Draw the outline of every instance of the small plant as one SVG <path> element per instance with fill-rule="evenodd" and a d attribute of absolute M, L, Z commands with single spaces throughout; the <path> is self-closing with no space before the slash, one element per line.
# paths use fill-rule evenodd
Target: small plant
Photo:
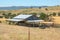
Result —
<path fill-rule="evenodd" d="M 56 16 L 56 13 L 54 11 L 52 15 L 55 16 Z"/>

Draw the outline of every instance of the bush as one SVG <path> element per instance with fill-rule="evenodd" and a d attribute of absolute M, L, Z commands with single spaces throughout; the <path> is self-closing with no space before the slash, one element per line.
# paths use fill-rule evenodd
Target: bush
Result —
<path fill-rule="evenodd" d="M 12 18 L 16 16 L 16 14 L 13 14 L 9 17 Z"/>
<path fill-rule="evenodd" d="M 44 13 L 40 13 L 40 19 L 45 20 L 49 17 L 46 16 L 49 16 Z"/>
<path fill-rule="evenodd" d="M 55 16 L 56 16 L 56 13 L 54 11 L 52 15 Z"/>
<path fill-rule="evenodd" d="M 45 8 L 46 12 L 48 9 L 49 8 Z"/>
<path fill-rule="evenodd" d="M 3 15 L 2 13 L 3 17 L 7 18 L 11 18 L 10 17 L 12 13 L 3 13 Z"/>
<path fill-rule="evenodd" d="M 12 18 L 16 16 L 16 14 L 8 13 L 3 13 L 3 15 L 2 13 L 3 17 L 8 18 L 6 19 Z"/>
<path fill-rule="evenodd" d="M 29 14 L 36 15 L 37 15 L 37 13 L 31 13 Z"/>

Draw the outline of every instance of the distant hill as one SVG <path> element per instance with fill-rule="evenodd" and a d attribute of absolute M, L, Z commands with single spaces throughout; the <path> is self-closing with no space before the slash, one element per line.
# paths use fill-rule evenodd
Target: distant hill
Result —
<path fill-rule="evenodd" d="M 44 8 L 48 6 L 12 6 L 10 7 L 0 7 L 0 10 L 16 10 L 28 8 L 36 8 L 43 7 Z"/>
<path fill-rule="evenodd" d="M 0 13 L 7 13 L 18 14 L 22 13 L 26 14 L 33 13 L 39 13 L 43 12 L 46 13 L 46 14 L 55 12 L 56 13 L 60 13 L 60 6 L 14 6 L 10 7 L 0 7 Z M 47 10 L 46 11 L 46 9 L 47 9 Z"/>

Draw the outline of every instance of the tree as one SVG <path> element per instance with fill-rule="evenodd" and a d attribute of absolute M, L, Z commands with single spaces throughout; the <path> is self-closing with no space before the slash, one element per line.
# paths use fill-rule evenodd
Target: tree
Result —
<path fill-rule="evenodd" d="M 40 19 L 45 20 L 48 18 L 48 17 L 49 16 L 44 13 L 40 13 Z"/>
<path fill-rule="evenodd" d="M 2 16 L 6 18 L 7 14 L 6 16 L 6 13 L 1 14 L 4 15 Z"/>
<path fill-rule="evenodd" d="M 12 13 L 8 13 L 7 16 L 9 19 L 12 15 Z"/>
<path fill-rule="evenodd" d="M 45 8 L 46 12 L 48 9 L 49 8 Z"/>
<path fill-rule="evenodd" d="M 9 17 L 12 18 L 16 16 L 16 14 L 13 14 Z"/>
<path fill-rule="evenodd" d="M 3 17 L 7 18 L 7 19 L 11 17 L 12 15 L 12 13 L 3 13 L 3 15 L 2 13 Z"/>
<path fill-rule="evenodd" d="M 54 11 L 52 15 L 55 16 L 56 16 L 56 13 Z"/>
<path fill-rule="evenodd" d="M 11 17 L 12 13 L 7 13 L 6 15 L 5 13 L 5 18 L 9 18 L 8 19 Z"/>

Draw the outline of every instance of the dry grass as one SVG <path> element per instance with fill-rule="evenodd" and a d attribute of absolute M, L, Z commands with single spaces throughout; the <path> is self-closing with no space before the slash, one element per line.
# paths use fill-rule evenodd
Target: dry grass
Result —
<path fill-rule="evenodd" d="M 60 12 L 60 6 L 54 6 L 50 7 L 47 7 L 48 10 L 45 10 L 45 8 L 40 8 L 42 9 L 36 8 L 30 8 L 26 9 L 14 10 L 6 10 L 2 11 L 4 10 L 0 11 L 0 13 L 6 12 L 4 13 L 9 13 L 10 12 L 15 14 L 22 13 L 28 13 L 26 14 L 31 13 L 38 13 L 42 12 L 47 13 L 51 13 L 56 12 L 56 13 Z"/>
<path fill-rule="evenodd" d="M 54 22 L 54 23 L 59 24 L 60 24 L 60 16 L 54 16 L 56 17 L 52 17 Z"/>
<path fill-rule="evenodd" d="M 0 40 L 28 40 L 28 27 L 24 27 L 24 26 L 17 26 L 17 25 L 8 25 L 8 24 L 2 24 L 0 23 Z M 31 40 L 60 40 L 60 28 L 46 28 L 46 29 L 39 29 L 39 28 L 30 28 L 31 34 L 30 36 L 31 38 L 30 38 Z M 39 9 L 38 8 L 34 8 L 34 9 L 9 10 L 9 11 L 5 11 L 6 13 L 12 12 L 12 13 L 16 13 L 17 14 L 17 13 L 32 13 L 32 12 L 40 13 L 40 12 L 45 12 L 45 13 L 52 13 L 52 12 L 56 12 L 57 13 L 57 12 L 60 12 L 60 9 L 57 9 L 57 8 L 60 8 L 60 7 L 56 7 L 54 8 L 53 7 L 51 8 L 50 6 L 48 9 L 50 10 L 46 11 L 45 8 Z M 60 18 L 55 17 L 56 20 L 54 21 L 58 23 L 60 23 Z M 56 8 L 56 10 L 55 9 Z M 52 8 L 53 8 L 53 9 Z M 59 21 L 58 20 L 59 20 Z"/>
<path fill-rule="evenodd" d="M 28 40 L 28 27 L 21 26 L 13 25 L 1 24 L 0 25 L 0 40 Z M 30 39 L 33 40 L 60 40 L 60 28 L 48 28 L 44 29 L 34 28 L 30 28 L 30 32 L 31 30 L 30 34 L 31 32 Z"/>

